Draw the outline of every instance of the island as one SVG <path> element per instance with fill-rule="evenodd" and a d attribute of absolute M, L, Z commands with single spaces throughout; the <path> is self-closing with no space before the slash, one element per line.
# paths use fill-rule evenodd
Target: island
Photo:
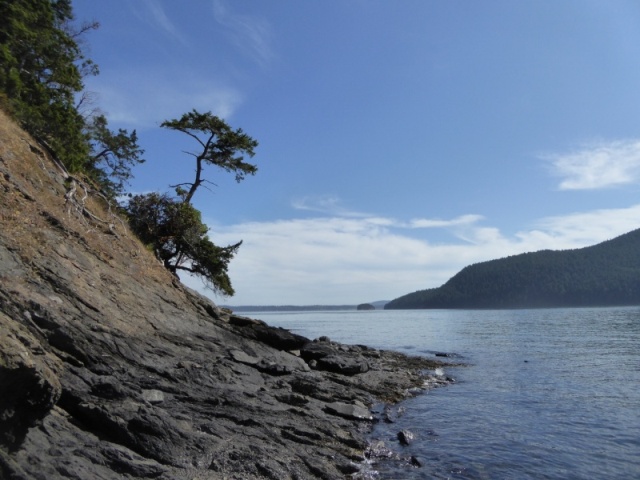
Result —
<path fill-rule="evenodd" d="M 357 310 L 362 311 L 367 311 L 374 310 L 377 308 L 373 305 L 368 303 L 363 303 L 365 304 L 360 304 L 357 306 Z"/>

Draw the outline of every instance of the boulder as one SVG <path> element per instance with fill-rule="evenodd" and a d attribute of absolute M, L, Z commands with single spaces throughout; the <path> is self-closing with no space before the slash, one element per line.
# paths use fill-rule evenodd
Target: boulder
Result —
<path fill-rule="evenodd" d="M 397 437 L 400 443 L 401 444 L 406 446 L 412 443 L 415 438 L 415 436 L 411 431 L 407 430 L 403 430 L 399 432 L 398 431 Z"/>
<path fill-rule="evenodd" d="M 317 360 L 316 368 L 322 370 L 328 371 L 345 375 L 354 375 L 367 372 L 369 369 L 369 365 L 365 359 L 361 356 L 353 356 L 333 354 L 321 358 Z"/>
<path fill-rule="evenodd" d="M 360 353 L 362 349 L 358 347 L 349 347 L 328 341 L 316 341 L 307 343 L 300 351 L 300 356 L 307 361 L 312 368 L 346 375 L 355 375 L 369 371 L 369 365 L 366 360 Z"/>

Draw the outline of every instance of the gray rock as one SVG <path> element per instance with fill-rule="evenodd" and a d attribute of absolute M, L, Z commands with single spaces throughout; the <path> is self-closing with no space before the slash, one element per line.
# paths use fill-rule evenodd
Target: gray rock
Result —
<path fill-rule="evenodd" d="M 325 409 L 328 413 L 350 419 L 364 421 L 372 421 L 373 417 L 368 409 L 358 405 L 342 403 L 343 402 L 333 402 L 325 406 Z"/>
<path fill-rule="evenodd" d="M 337 349 L 329 343 L 321 342 L 307 342 L 300 350 L 300 354 L 303 359 L 307 361 L 320 359 L 326 357 L 330 355 L 334 355 L 338 353 Z"/>
<path fill-rule="evenodd" d="M 165 398 L 164 393 L 159 390 L 152 389 L 150 390 L 142 390 L 142 399 L 152 404 L 158 404 L 164 402 Z"/>
<path fill-rule="evenodd" d="M 399 432 L 398 431 L 397 437 L 400 443 L 401 444 L 406 446 L 412 443 L 415 438 L 415 436 L 411 431 L 407 430 L 403 430 Z"/>
<path fill-rule="evenodd" d="M 67 207 L 65 179 L 49 158 L 37 156 L 28 148 L 34 142 L 0 111 L 0 260 L 0 477 L 21 479 L 124 478 L 188 479 L 249 478 L 343 478 L 356 472 L 367 448 L 366 439 L 373 416 L 367 407 L 375 402 L 395 402 L 404 399 L 407 389 L 425 384 L 424 371 L 433 371 L 439 363 L 389 352 L 338 344 L 325 337 L 316 341 L 225 311 L 176 280 L 130 232 L 119 218 L 113 218 L 114 231 Z M 111 218 L 91 196 L 86 203 L 99 218 Z"/>
<path fill-rule="evenodd" d="M 261 360 L 260 358 L 250 355 L 240 350 L 233 349 L 229 351 L 229 355 L 234 361 L 250 365 L 254 365 L 258 364 Z"/>
<path fill-rule="evenodd" d="M 317 360 L 317 368 L 323 370 L 338 373 L 345 375 L 354 375 L 366 372 L 369 370 L 369 366 L 367 362 L 363 357 L 359 356 L 333 355 L 327 356 Z"/>
<path fill-rule="evenodd" d="M 13 446 L 20 443 L 27 430 L 48 414 L 60 398 L 62 389 L 58 374 L 62 369 L 62 363 L 54 356 L 46 353 L 40 341 L 23 326 L 0 311 L 0 392 L 0 445 Z"/>

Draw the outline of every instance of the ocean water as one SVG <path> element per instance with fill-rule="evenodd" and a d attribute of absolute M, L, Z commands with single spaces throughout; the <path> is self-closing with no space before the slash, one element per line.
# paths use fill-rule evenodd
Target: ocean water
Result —
<path fill-rule="evenodd" d="M 368 466 L 369 478 L 391 479 L 640 479 L 640 307 L 479 311 L 473 310 L 440 310 L 256 313 L 251 316 L 311 338 L 325 335 L 336 341 L 361 344 L 431 357 L 437 352 L 456 353 L 454 360 L 468 363 L 466 367 L 447 367 L 443 373 L 456 379 L 453 385 L 432 390 L 403 402 L 404 412 L 394 424 L 377 423 L 371 437 L 382 440 L 403 458 L 418 457 L 424 466 L 417 468 L 404 461 L 377 462 Z M 400 446 L 395 436 L 401 429 L 409 429 L 416 435 L 415 441 L 407 447 Z"/>

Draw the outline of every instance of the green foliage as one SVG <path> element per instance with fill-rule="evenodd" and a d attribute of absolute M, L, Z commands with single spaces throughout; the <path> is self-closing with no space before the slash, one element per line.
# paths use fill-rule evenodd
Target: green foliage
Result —
<path fill-rule="evenodd" d="M 144 161 L 136 133 L 120 129 L 116 132 L 109 130 L 105 116 L 93 112 L 83 116 L 82 111 L 91 95 L 84 91 L 78 104 L 75 99 L 83 90 L 83 77 L 98 74 L 97 66 L 84 56 L 79 40 L 83 33 L 98 27 L 98 23 L 88 23 L 74 30 L 71 0 L 0 0 L 0 106 L 11 112 L 30 133 L 46 144 L 72 173 L 81 172 L 96 180 L 108 195 L 120 195 L 131 176 L 132 167 Z M 207 180 L 202 179 L 203 166 L 208 163 L 235 174 L 237 182 L 255 173 L 258 168 L 244 161 L 244 156 L 253 156 L 257 142 L 239 129 L 233 130 L 224 121 L 210 113 L 202 114 L 194 110 L 178 119 L 163 122 L 163 127 L 183 132 L 195 139 L 203 150 L 193 155 L 196 160 L 196 177 L 187 190 L 177 185 L 178 199 L 158 194 L 133 196 L 127 208 L 133 229 L 143 241 L 152 246 L 155 253 L 172 272 L 183 270 L 201 276 L 215 292 L 232 296 L 233 290 L 227 272 L 228 265 L 242 242 L 220 248 L 209 240 L 207 227 L 202 223 L 200 212 L 193 207 L 190 202 L 198 187 Z"/>
<path fill-rule="evenodd" d="M 201 151 L 197 153 L 188 153 L 196 159 L 196 174 L 193 182 L 181 184 L 177 186 L 190 186 L 184 197 L 184 202 L 190 202 L 197 189 L 206 181 L 202 176 L 204 164 L 214 165 L 228 172 L 235 174 L 236 181 L 240 182 L 247 174 L 253 175 L 257 172 L 257 167 L 244 161 L 244 155 L 254 157 L 254 149 L 259 143 L 239 129 L 234 130 L 223 120 L 209 112 L 201 113 L 195 110 L 185 114 L 179 119 L 168 120 L 161 123 L 162 127 L 182 132 L 193 138 L 201 146 Z"/>
<path fill-rule="evenodd" d="M 620 305 L 631 305 L 640 304 L 640 230 L 636 230 L 611 240 L 588 248 L 563 251 L 552 251 L 548 250 L 512 256 L 507 258 L 480 263 L 466 267 L 439 288 L 418 291 L 393 300 L 384 307 L 391 309 L 432 308 L 533 308 Z"/>
<path fill-rule="evenodd" d="M 131 167 L 144 161 L 139 156 L 144 152 L 138 147 L 136 131 L 129 133 L 122 129 L 115 133 L 108 130 L 106 118 L 101 115 L 84 118 L 75 102 L 76 97 L 83 89 L 83 77 L 98 74 L 98 67 L 89 59 L 85 58 L 79 42 L 82 34 L 99 27 L 97 23 L 86 23 L 77 28 L 72 25 L 73 14 L 70 0 L 0 0 L 0 105 L 12 113 L 30 133 L 47 144 L 70 172 L 85 172 L 100 184 L 111 195 L 121 194 L 126 183 L 131 177 Z"/>
<path fill-rule="evenodd" d="M 94 65 L 85 58 L 71 28 L 73 17 L 70 0 L 0 0 L 0 83 L 0 90 L 7 95 L 14 113 L 30 133 L 48 142 L 69 169 L 73 171 L 81 169 L 90 151 L 83 133 L 84 120 L 74 107 L 74 95 L 83 89 L 82 73 L 98 73 Z"/>
<path fill-rule="evenodd" d="M 167 268 L 175 274 L 179 270 L 186 271 L 200 276 L 213 291 L 220 294 L 230 296 L 234 293 L 228 273 L 228 265 L 242 242 L 224 247 L 216 246 L 208 237 L 208 228 L 202 222 L 200 212 L 187 202 L 172 198 L 165 194 L 151 193 L 132 197 L 126 209 L 130 219 L 131 228 L 143 242 L 152 246 L 154 252 Z"/>
<path fill-rule="evenodd" d="M 224 247 L 216 246 L 207 236 L 208 230 L 201 220 L 201 213 L 191 205 L 191 201 L 198 188 L 207 181 L 202 177 L 205 164 L 213 165 L 234 174 L 237 182 L 257 172 L 257 167 L 244 161 L 244 156 L 253 157 L 257 142 L 240 129 L 234 130 L 223 120 L 209 112 L 203 113 L 193 110 L 180 118 L 162 122 L 161 127 L 182 132 L 194 139 L 202 149 L 196 153 L 186 152 L 195 158 L 196 170 L 194 181 L 175 185 L 177 199 L 156 193 L 134 196 L 127 207 L 132 228 L 144 242 L 152 245 L 156 255 L 168 269 L 175 273 L 180 269 L 199 275 L 214 292 L 231 296 L 234 292 L 227 272 L 229 264 L 242 242 Z"/>
<path fill-rule="evenodd" d="M 125 184 L 132 178 L 132 167 L 145 161 L 141 156 L 145 151 L 138 146 L 137 139 L 137 134 L 135 130 L 131 133 L 120 128 L 117 133 L 112 132 L 108 127 L 106 118 L 102 114 L 92 118 L 87 130 L 92 152 L 86 167 L 89 173 L 112 195 L 118 195 L 123 193 Z"/>

